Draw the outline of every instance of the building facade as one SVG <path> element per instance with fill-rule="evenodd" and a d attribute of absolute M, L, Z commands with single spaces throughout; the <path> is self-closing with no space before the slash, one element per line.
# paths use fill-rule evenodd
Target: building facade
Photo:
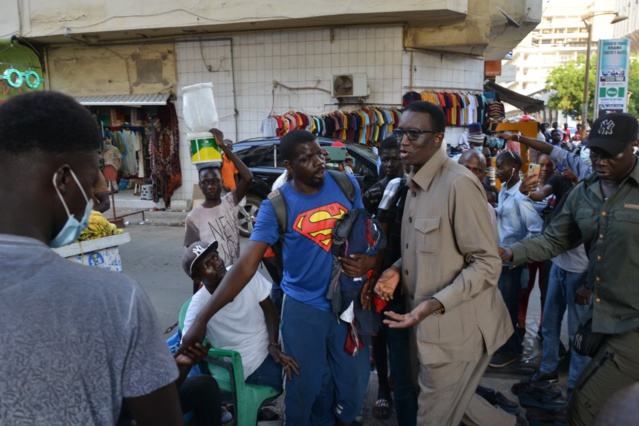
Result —
<path fill-rule="evenodd" d="M 508 1 L 504 0 L 435 0 L 427 2 L 400 0 L 393 2 L 327 1 L 320 3 L 304 0 L 294 5 L 281 1 L 196 2 L 187 9 L 178 8 L 169 0 L 130 2 L 119 0 L 87 3 L 82 1 L 32 0 L 8 7 L 0 22 L 0 34 L 15 35 L 32 43 L 42 55 L 46 88 L 79 97 L 115 95 L 127 100 L 127 96 L 145 94 L 168 94 L 174 99 L 180 128 L 180 161 L 182 168 L 182 185 L 174 195 L 174 199 L 189 199 L 198 175 L 191 163 L 182 117 L 182 88 L 195 83 L 212 82 L 221 128 L 227 137 L 236 141 L 261 135 L 261 122 L 270 115 L 296 111 L 319 115 L 336 110 L 348 111 L 366 105 L 401 107 L 403 94 L 412 90 L 458 91 L 481 92 L 483 88 L 485 59 L 502 59 L 541 20 L 541 0 Z M 365 73 L 367 96 L 345 99 L 332 97 L 333 75 Z M 447 128 L 447 139 L 456 140 L 464 127 Z M 503 10 L 517 25 L 511 25 L 499 10 Z M 132 101 L 124 105 L 138 106 Z"/>
<path fill-rule="evenodd" d="M 503 62 L 503 68 L 514 67 L 516 72 L 507 79 L 498 80 L 507 87 L 523 94 L 532 94 L 545 89 L 546 79 L 551 70 L 566 62 L 577 60 L 578 55 L 586 55 L 588 32 L 582 17 L 592 12 L 615 11 L 615 0 L 598 0 L 594 1 L 572 0 L 551 0 L 544 3 L 541 22 L 513 51 L 513 59 Z M 613 38 L 613 31 L 623 23 L 610 25 L 611 14 L 593 17 L 592 49 L 596 52 L 598 39 Z"/>

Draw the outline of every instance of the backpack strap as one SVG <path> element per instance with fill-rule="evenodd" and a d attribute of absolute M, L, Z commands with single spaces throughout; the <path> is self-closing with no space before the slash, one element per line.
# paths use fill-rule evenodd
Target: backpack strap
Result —
<path fill-rule="evenodd" d="M 268 198 L 272 204 L 279 227 L 280 238 L 281 240 L 287 229 L 288 218 L 287 215 L 287 203 L 284 196 L 278 188 L 269 194 Z M 336 182 L 344 194 L 353 206 L 355 203 L 356 192 L 352 181 L 345 173 L 333 170 L 326 170 Z"/>
<path fill-rule="evenodd" d="M 334 170 L 328 169 L 326 170 L 336 182 L 344 194 L 352 205 L 356 204 L 355 203 L 356 192 L 353 183 L 346 173 Z"/>
<path fill-rule="evenodd" d="M 283 235 L 286 231 L 287 221 L 287 204 L 285 199 L 282 193 L 277 189 L 269 193 L 268 197 L 273 207 L 279 227 L 280 239 L 282 239 Z"/>

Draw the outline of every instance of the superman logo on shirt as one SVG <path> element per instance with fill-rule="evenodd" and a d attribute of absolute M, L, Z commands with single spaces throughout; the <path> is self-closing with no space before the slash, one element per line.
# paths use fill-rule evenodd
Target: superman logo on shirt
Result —
<path fill-rule="evenodd" d="M 296 218 L 293 224 L 293 230 L 308 238 L 317 244 L 321 248 L 327 252 L 331 249 L 332 243 L 332 230 L 336 221 L 342 217 L 349 210 L 339 203 L 332 203 L 299 214 Z"/>

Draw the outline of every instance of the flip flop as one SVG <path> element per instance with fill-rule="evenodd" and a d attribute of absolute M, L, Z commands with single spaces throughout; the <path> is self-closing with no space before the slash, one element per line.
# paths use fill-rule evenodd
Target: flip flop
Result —
<path fill-rule="evenodd" d="M 379 398 L 373 405 L 372 412 L 373 416 L 382 420 L 387 419 L 391 416 L 390 405 L 389 400 L 383 398 Z"/>

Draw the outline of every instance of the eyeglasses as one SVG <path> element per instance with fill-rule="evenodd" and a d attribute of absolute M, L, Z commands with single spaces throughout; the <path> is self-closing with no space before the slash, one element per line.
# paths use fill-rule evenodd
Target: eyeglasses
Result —
<path fill-rule="evenodd" d="M 405 130 L 401 129 L 397 129 L 392 132 L 392 136 L 400 143 L 405 135 L 409 141 L 414 141 L 418 139 L 421 134 L 438 134 L 443 133 L 439 131 L 427 130 L 407 129 Z"/>

